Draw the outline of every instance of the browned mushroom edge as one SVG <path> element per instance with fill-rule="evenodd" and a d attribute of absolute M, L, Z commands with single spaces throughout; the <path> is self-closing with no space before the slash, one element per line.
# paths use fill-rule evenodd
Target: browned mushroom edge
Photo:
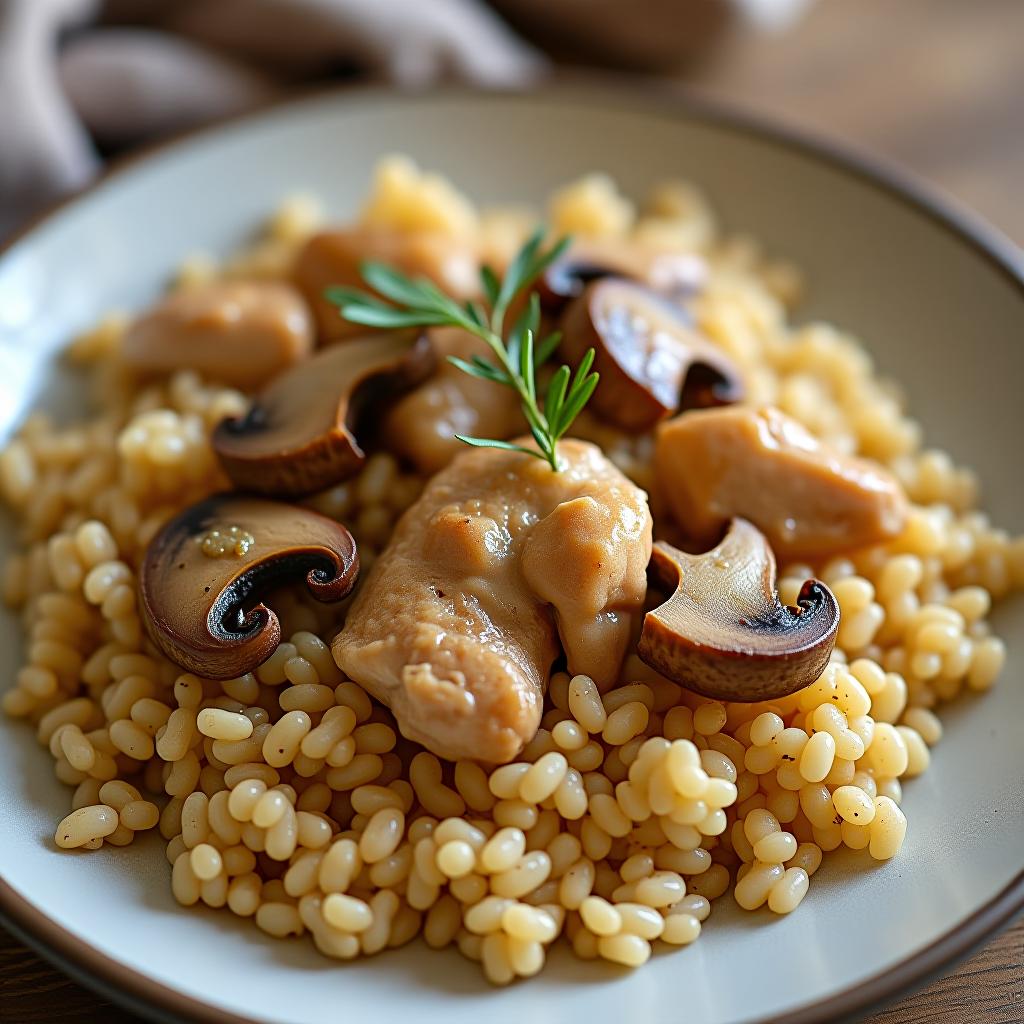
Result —
<path fill-rule="evenodd" d="M 607 277 L 588 285 L 580 296 L 569 305 L 561 321 L 562 336 L 561 351 L 569 360 L 580 360 L 589 347 L 595 350 L 594 368 L 602 377 L 591 403 L 594 412 L 623 429 L 639 432 L 651 429 L 657 422 L 681 410 L 740 402 L 744 392 L 740 373 L 729 357 L 695 330 L 684 310 L 644 286 L 623 279 Z"/>
<path fill-rule="evenodd" d="M 276 614 L 260 601 L 261 595 L 280 583 L 304 577 L 310 593 L 319 601 L 332 602 L 346 597 L 355 585 L 360 565 L 355 543 L 345 526 L 308 509 L 246 495 L 220 493 L 195 504 L 167 523 L 149 544 L 139 576 L 140 605 L 147 631 L 165 655 L 188 671 L 210 679 L 232 679 L 256 668 L 273 653 L 282 636 Z"/>
<path fill-rule="evenodd" d="M 225 471 L 238 488 L 256 493 L 296 497 L 319 491 L 358 472 L 366 458 L 360 440 L 365 412 L 389 401 L 425 380 L 436 366 L 436 357 L 426 333 L 406 331 L 373 334 L 325 349 L 278 377 L 256 398 L 246 417 L 225 419 L 213 430 L 212 445 Z"/>
<path fill-rule="evenodd" d="M 702 695 L 725 701 L 754 702 L 781 698 L 814 682 L 826 667 L 835 642 L 840 617 L 837 601 L 826 585 L 814 579 L 803 584 L 795 609 L 782 605 L 775 588 L 776 567 L 774 556 L 764 536 L 748 521 L 735 518 L 720 545 L 703 554 L 689 555 L 661 541 L 654 545 L 649 573 L 655 584 L 675 590 L 666 602 L 645 615 L 638 653 L 645 662 L 670 679 Z"/>

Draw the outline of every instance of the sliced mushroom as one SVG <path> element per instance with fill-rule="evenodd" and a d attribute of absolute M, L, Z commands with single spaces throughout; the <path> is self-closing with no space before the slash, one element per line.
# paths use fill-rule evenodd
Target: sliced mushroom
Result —
<path fill-rule="evenodd" d="M 878 465 L 838 453 L 820 442 L 798 422 L 772 407 L 744 407 L 690 412 L 660 426 L 656 439 L 655 470 L 675 520 L 697 544 L 711 543 L 733 516 L 746 517 L 765 533 L 779 559 L 821 557 L 892 538 L 902 531 L 908 512 L 907 500 L 897 480 Z"/>
<path fill-rule="evenodd" d="M 441 233 L 422 231 L 399 231 L 383 227 L 363 227 L 326 231 L 312 237 L 297 257 L 293 278 L 313 310 L 321 342 L 330 342 L 361 335 L 366 328 L 344 321 L 336 306 L 324 298 L 325 289 L 336 285 L 365 288 L 360 269 L 362 261 L 373 260 L 385 262 L 412 276 L 422 275 L 431 279 L 447 293 L 458 298 L 476 297 L 479 290 L 479 260 L 476 251 L 464 241 Z"/>
<path fill-rule="evenodd" d="M 140 605 L 148 632 L 166 656 L 184 668 L 208 679 L 230 679 L 253 670 L 273 653 L 282 635 L 279 620 L 260 600 L 260 595 L 286 580 L 304 578 L 312 597 L 325 602 L 341 601 L 353 588 L 360 566 L 354 540 L 342 524 L 304 508 L 237 494 L 220 494 L 193 505 L 166 524 L 150 543 L 139 576 Z"/>
<path fill-rule="evenodd" d="M 775 589 L 776 564 L 766 538 L 750 522 L 735 518 L 720 545 L 702 555 L 689 555 L 661 541 L 654 545 L 649 573 L 664 588 L 675 588 L 671 598 L 645 616 L 638 652 L 645 662 L 670 679 L 704 696 L 726 701 L 749 702 L 778 699 L 810 684 L 822 674 L 834 646 L 839 622 L 839 608 L 834 596 L 825 584 L 811 579 L 801 587 L 797 610 L 782 605 Z"/>
<path fill-rule="evenodd" d="M 557 260 L 548 267 L 538 281 L 537 288 L 544 310 L 553 315 L 561 312 L 570 301 L 580 296 L 588 284 L 606 277 L 621 277 L 645 284 L 677 302 L 685 302 L 701 290 L 707 278 L 707 265 L 698 255 L 687 253 L 669 252 L 618 240 L 613 242 L 590 239 L 585 242 L 573 245 Z"/>
<path fill-rule="evenodd" d="M 278 373 L 307 356 L 313 345 L 313 327 L 309 309 L 299 293 L 284 282 L 217 282 L 171 294 L 137 319 L 127 330 L 121 349 L 121 360 L 131 368 L 145 372 L 170 372 L 181 369 L 192 369 L 223 382 L 246 389 L 258 387 Z"/>
<path fill-rule="evenodd" d="M 594 367 L 602 377 L 592 400 L 592 409 L 612 423 L 631 431 L 644 431 L 678 410 L 733 403 L 742 399 L 743 389 L 739 371 L 725 354 L 696 332 L 685 313 L 662 297 L 637 284 L 622 279 L 605 278 L 589 285 L 567 309 L 562 321 L 563 338 L 560 353 L 570 361 L 578 361 L 591 346 L 596 352 Z"/>
<path fill-rule="evenodd" d="M 225 470 L 237 487 L 263 494 L 297 496 L 318 491 L 356 473 L 366 459 L 359 439 L 369 411 L 379 416 L 380 406 L 425 380 L 437 364 L 434 350 L 425 334 L 405 331 L 378 333 L 322 351 L 277 378 L 258 396 L 246 417 L 225 419 L 215 428 L 211 442 Z"/>

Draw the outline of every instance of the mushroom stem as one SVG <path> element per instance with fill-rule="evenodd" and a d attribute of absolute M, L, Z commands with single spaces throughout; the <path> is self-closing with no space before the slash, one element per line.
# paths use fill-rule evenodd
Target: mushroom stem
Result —
<path fill-rule="evenodd" d="M 734 519 L 723 540 L 712 551 L 691 556 L 661 541 L 654 546 L 649 574 L 658 585 L 675 590 L 668 600 L 645 616 L 638 650 L 642 660 L 673 681 L 707 697 L 734 702 L 752 702 L 777 699 L 805 687 L 819 677 L 830 659 L 839 623 L 839 607 L 829 587 L 816 580 L 808 580 L 801 589 L 795 609 L 782 604 L 775 589 L 776 573 L 775 558 L 763 534 L 746 520 Z"/>

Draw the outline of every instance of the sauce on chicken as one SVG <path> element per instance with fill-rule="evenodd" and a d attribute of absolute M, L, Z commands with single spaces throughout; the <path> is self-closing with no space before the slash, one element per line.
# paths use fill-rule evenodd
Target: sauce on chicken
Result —
<path fill-rule="evenodd" d="M 390 544 L 373 568 L 332 648 L 341 670 L 392 709 L 404 734 L 446 757 L 499 762 L 511 760 L 536 732 L 542 714 L 544 690 L 561 641 L 570 671 L 590 674 L 602 686 L 616 681 L 635 618 L 642 614 L 652 529 L 646 494 L 622 475 L 593 444 L 564 440 L 558 449 L 565 464 L 557 474 L 543 462 L 521 453 L 488 449 L 466 450 L 432 480 L 420 499 L 401 520 Z"/>

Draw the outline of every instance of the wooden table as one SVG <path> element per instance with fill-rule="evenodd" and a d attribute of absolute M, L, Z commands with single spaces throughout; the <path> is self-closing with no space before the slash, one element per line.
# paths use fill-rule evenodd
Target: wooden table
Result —
<path fill-rule="evenodd" d="M 920 992 L 908 996 L 881 1013 L 868 1019 L 864 1024 L 1020 1024 L 1024 1019 L 1024 978 L 1021 965 L 1024 960 L 1024 920 L 1013 927 L 950 974 Z M 75 983 L 0 929 L 0 1023 L 5 1024 L 142 1024 L 140 1018 L 109 1003 Z"/>
<path fill-rule="evenodd" d="M 728 35 L 712 61 L 681 77 L 696 88 L 844 140 L 898 162 L 966 204 L 1020 244 L 1024 244 L 1024 208 L 1020 191 L 1024 178 L 1024 4 L 1018 0 L 820 0 L 797 29 L 779 36 L 752 38 L 747 32 Z"/>
<path fill-rule="evenodd" d="M 822 0 L 797 30 L 769 39 L 736 32 L 699 68 L 677 76 L 699 89 L 859 143 L 903 163 L 973 207 L 1017 241 L 1024 244 L 1024 205 L 1019 198 L 1024 176 L 1024 0 Z M 1018 923 L 950 974 L 871 1018 L 871 1024 L 1021 1024 L 1024 1017 L 1024 922 Z M 92 995 L 0 930 L 0 1022 L 7 1024 L 137 1024 L 138 1018 Z"/>

